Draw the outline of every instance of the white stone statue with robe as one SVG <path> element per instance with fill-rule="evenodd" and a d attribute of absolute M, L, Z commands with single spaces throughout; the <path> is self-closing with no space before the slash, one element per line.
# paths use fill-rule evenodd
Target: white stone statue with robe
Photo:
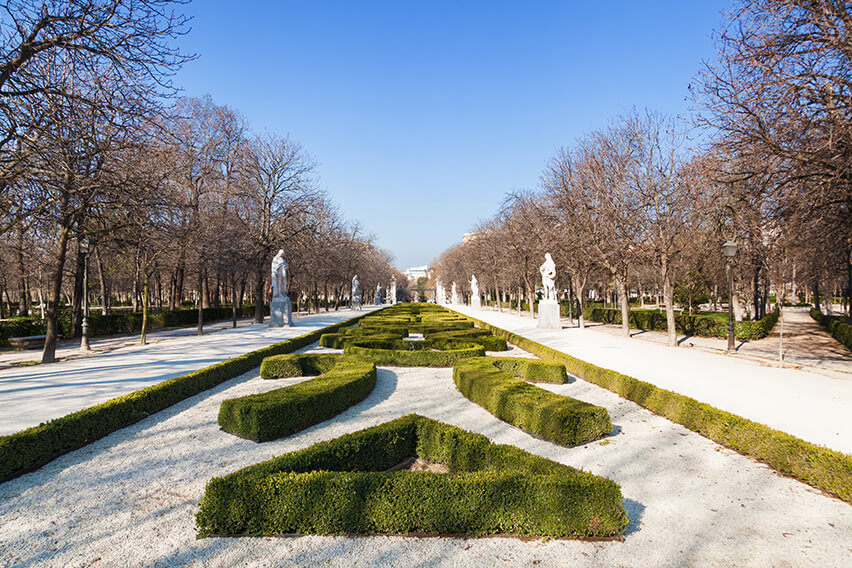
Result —
<path fill-rule="evenodd" d="M 459 305 L 459 300 L 457 290 L 457 286 L 455 282 L 452 283 L 451 296 L 451 301 L 452 305 Z"/>
<path fill-rule="evenodd" d="M 542 278 L 542 282 L 544 291 L 542 299 L 555 301 L 557 300 L 555 284 L 556 272 L 556 267 L 550 253 L 545 253 L 545 262 L 540 267 L 540 271 Z"/>
<path fill-rule="evenodd" d="M 287 272 L 288 265 L 283 257 L 284 255 L 284 251 L 280 249 L 274 258 L 273 258 L 271 266 L 272 273 L 271 278 L 272 298 L 286 296 L 287 290 Z"/>
<path fill-rule="evenodd" d="M 476 275 L 472 275 L 470 280 L 471 296 L 471 307 L 477 309 L 481 309 L 481 300 L 478 286 L 478 282 L 475 276 Z"/>
<path fill-rule="evenodd" d="M 270 318 L 269 327 L 274 327 L 293 326 L 291 301 L 287 295 L 288 286 L 287 273 L 288 265 L 284 258 L 284 251 L 280 249 L 273 259 L 271 265 L 271 285 Z"/>
<path fill-rule="evenodd" d="M 374 304 L 379 306 L 382 302 L 381 293 L 381 284 L 379 283 L 376 288 L 374 300 Z"/>
<path fill-rule="evenodd" d="M 352 280 L 351 289 L 351 294 L 350 298 L 351 302 L 351 309 L 360 311 L 361 307 L 361 304 L 359 292 L 359 283 L 358 276 L 354 275 Z"/>
<path fill-rule="evenodd" d="M 392 276 L 389 289 L 388 296 L 388 303 L 392 305 L 397 303 L 397 298 L 396 300 L 397 292 L 397 282 L 395 276 Z"/>
<path fill-rule="evenodd" d="M 436 302 L 439 304 L 447 304 L 446 290 L 442 283 L 440 277 L 436 281 Z"/>
<path fill-rule="evenodd" d="M 545 261 L 540 267 L 540 272 L 542 277 L 543 293 L 543 298 L 539 303 L 538 309 L 539 313 L 538 324 L 538 328 L 553 329 L 561 329 L 560 312 L 560 306 L 558 302 L 555 285 L 556 273 L 556 267 L 550 253 L 545 253 Z"/>

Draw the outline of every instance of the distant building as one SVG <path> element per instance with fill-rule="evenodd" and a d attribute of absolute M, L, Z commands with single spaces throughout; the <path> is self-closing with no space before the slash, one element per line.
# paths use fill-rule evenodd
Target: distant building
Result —
<path fill-rule="evenodd" d="M 429 278 L 428 277 L 429 268 L 428 265 L 413 267 L 407 269 L 404 273 L 409 280 L 410 281 L 416 281 L 418 278 L 423 277 Z"/>
<path fill-rule="evenodd" d="M 462 244 L 466 244 L 474 240 L 478 237 L 478 231 L 476 232 L 463 234 L 462 239 Z"/>

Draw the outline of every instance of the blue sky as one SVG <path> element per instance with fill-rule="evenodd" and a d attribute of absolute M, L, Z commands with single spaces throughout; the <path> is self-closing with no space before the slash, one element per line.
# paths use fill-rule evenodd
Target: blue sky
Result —
<path fill-rule="evenodd" d="M 700 68 L 700 61 L 715 56 L 710 34 L 719 27 L 728 0 L 571 2 L 567 1 L 480 2 L 442 1 L 417 2 L 243 1 L 196 0 L 184 10 L 194 18 L 191 32 L 179 42 L 183 49 L 201 56 L 181 69 L 174 82 L 189 96 L 211 95 L 215 103 L 234 107 L 246 116 L 255 131 L 272 131 L 298 141 L 318 164 L 319 181 L 349 218 L 359 220 L 380 246 L 391 252 L 399 269 L 427 263 L 496 211 L 507 192 L 535 187 L 547 159 L 585 133 L 606 126 L 613 118 L 635 107 L 682 115 L 689 114 L 688 85 Z"/>

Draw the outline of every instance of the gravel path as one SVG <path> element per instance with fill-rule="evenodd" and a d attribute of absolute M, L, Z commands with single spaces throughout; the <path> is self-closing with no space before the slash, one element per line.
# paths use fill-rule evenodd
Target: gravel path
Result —
<path fill-rule="evenodd" d="M 181 337 L 160 343 L 143 346 L 139 345 L 51 364 L 0 369 L 0 435 L 13 433 L 40 423 L 183 374 L 356 316 L 348 310 L 305 316 L 295 319 L 293 327 L 269 328 L 267 324 L 258 324 L 220 331 L 211 335 Z"/>
<path fill-rule="evenodd" d="M 333 419 L 279 441 L 259 445 L 221 432 L 215 421 L 222 399 L 263 391 L 306 379 L 260 380 L 255 370 L 189 399 L 20 478 L 0 484 L 0 566 L 383 566 L 723 566 L 845 566 L 852 557 L 852 507 L 800 483 L 780 476 L 769 469 L 582 380 L 547 388 L 607 407 L 616 427 L 612 437 L 580 447 L 564 448 L 529 435 L 498 420 L 457 393 L 449 369 L 411 368 L 380 368 L 376 389 L 366 400 Z M 621 484 L 631 524 L 623 542 L 591 542 L 556 540 L 365 537 L 210 538 L 197 541 L 193 517 L 207 480 L 270 457 L 386 421 L 411 411 L 465 428 L 540 455 L 611 478 Z"/>
<path fill-rule="evenodd" d="M 678 348 L 597 332 L 592 329 L 564 328 L 560 330 L 537 329 L 537 321 L 510 313 L 487 310 L 474 310 L 465 306 L 446 306 L 452 309 L 546 345 L 590 363 L 625 374 L 783 431 L 805 440 L 847 453 L 852 453 L 852 421 L 848 418 L 852 405 L 852 374 L 843 373 L 841 377 L 821 375 L 790 368 L 771 367 L 752 360 L 694 349 Z"/>

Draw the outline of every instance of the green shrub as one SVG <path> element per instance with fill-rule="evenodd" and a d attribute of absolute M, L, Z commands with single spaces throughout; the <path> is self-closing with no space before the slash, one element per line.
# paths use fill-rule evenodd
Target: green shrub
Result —
<path fill-rule="evenodd" d="M 266 357 L 262 362 L 260 368 L 260 376 L 264 379 L 273 379 L 319 375 L 332 369 L 339 361 L 339 354 L 329 353 L 308 353 L 306 354 L 285 354 Z"/>
<path fill-rule="evenodd" d="M 68 452 L 81 447 L 183 400 L 257 367 L 268 356 L 291 352 L 311 344 L 327 331 L 349 325 L 363 315 L 349 320 L 227 360 L 75 412 L 14 434 L 0 437 L 0 481 L 38 467 Z"/>
<path fill-rule="evenodd" d="M 486 351 L 503 351 L 508 350 L 506 339 L 494 336 L 490 331 L 471 327 L 465 329 L 424 333 L 425 340 L 432 345 L 439 345 L 443 342 L 450 341 L 462 341 L 482 344 Z"/>
<path fill-rule="evenodd" d="M 91 313 L 89 317 L 89 332 L 91 337 L 137 332 L 141 331 L 142 313 L 125 310 L 116 310 L 109 314 Z M 0 346 L 9 346 L 8 338 L 13 337 L 40 335 L 45 335 L 45 321 L 32 317 L 24 317 L 0 322 Z M 197 323 L 198 309 L 180 309 L 171 311 L 158 311 L 150 310 L 148 314 L 148 330 L 166 327 L 189 326 Z M 203 308 L 203 321 L 207 323 L 232 318 L 231 307 Z M 73 337 L 73 332 L 70 315 L 66 310 L 57 320 L 59 333 L 65 337 Z M 239 317 L 254 316 L 254 305 L 244 305 L 238 312 Z"/>
<path fill-rule="evenodd" d="M 450 367 L 460 360 L 469 357 L 480 357 L 485 355 L 485 350 L 480 343 L 450 342 L 443 344 L 444 350 L 433 350 L 433 346 L 421 341 L 363 339 L 348 343 L 344 349 L 344 353 L 362 356 L 370 359 L 378 365 L 406 366 Z"/>
<path fill-rule="evenodd" d="M 810 316 L 821 325 L 826 328 L 831 335 L 841 343 L 852 351 L 852 325 L 848 324 L 844 316 L 831 316 L 823 314 L 818 309 L 810 309 Z"/>
<path fill-rule="evenodd" d="M 490 358 L 489 360 L 501 370 L 515 377 L 522 377 L 529 381 L 563 384 L 568 382 L 568 376 L 564 365 L 537 359 L 517 357 L 504 357 L 502 358 Z"/>
<path fill-rule="evenodd" d="M 195 519 L 201 536 L 219 535 L 324 534 L 467 534 L 478 535 L 507 533 L 530 536 L 577 537 L 608 537 L 620 534 L 628 523 L 619 486 L 610 480 L 532 455 L 514 447 L 492 444 L 486 437 L 413 414 L 399 419 L 275 458 L 208 482 Z M 447 464 L 453 472 L 447 474 L 382 471 L 414 456 Z"/>
<path fill-rule="evenodd" d="M 519 347 L 544 359 L 563 364 L 569 373 L 601 386 L 617 394 L 742 454 L 760 460 L 782 474 L 788 475 L 837 496 L 847 502 L 852 502 L 852 459 L 849 455 L 820 446 L 767 426 L 716 408 L 686 396 L 657 387 L 652 384 L 588 363 L 519 335 L 508 332 L 482 321 L 471 318 L 477 325 L 505 338 Z"/>
<path fill-rule="evenodd" d="M 493 358 L 475 358 L 461 361 L 454 367 L 453 378 L 457 387 L 462 394 L 499 418 L 528 432 L 567 446 L 584 443 L 603 437 L 613 429 L 607 409 L 568 397 L 558 395 L 525 382 L 500 369 Z M 530 368 L 506 362 L 507 368 L 522 373 Z"/>
<path fill-rule="evenodd" d="M 676 332 L 687 335 L 696 336 L 726 338 L 728 331 L 728 321 L 718 318 L 699 315 L 680 314 L 675 316 Z M 768 336 L 776 323 L 780 313 L 778 306 L 774 310 L 758 321 L 735 321 L 735 335 L 738 340 L 755 340 Z M 629 326 L 636 329 L 660 331 L 667 331 L 667 321 L 665 312 L 653 310 L 631 310 L 629 316 Z M 621 324 L 621 310 L 596 307 L 584 312 L 585 317 L 590 321 L 612 324 Z"/>
<path fill-rule="evenodd" d="M 310 374 L 323 373 L 319 377 L 272 391 L 222 401 L 217 422 L 227 432 L 258 442 L 263 442 L 280 438 L 302 430 L 334 416 L 366 398 L 376 385 L 376 367 L 370 360 L 358 357 L 334 354 L 299 354 L 295 355 L 281 355 L 264 359 L 261 369 L 261 376 L 266 379 L 270 378 L 300 376 L 303 372 Z"/>

